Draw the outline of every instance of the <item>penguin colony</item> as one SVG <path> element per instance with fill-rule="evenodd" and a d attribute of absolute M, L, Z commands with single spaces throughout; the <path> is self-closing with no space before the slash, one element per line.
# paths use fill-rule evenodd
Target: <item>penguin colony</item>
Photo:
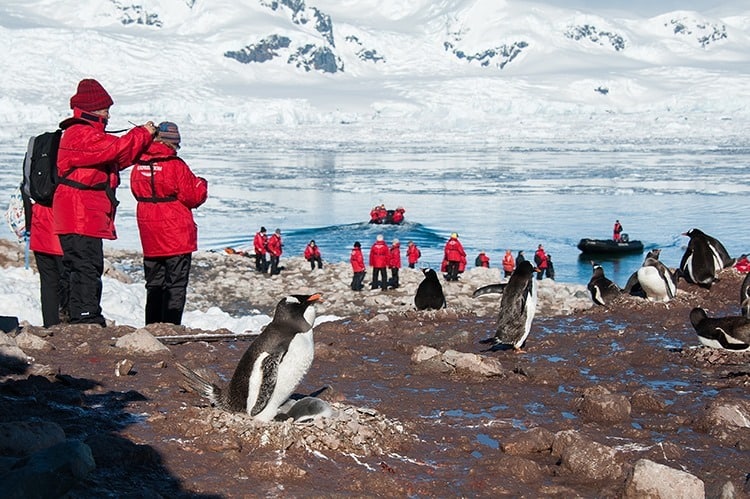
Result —
<path fill-rule="evenodd" d="M 719 272 L 735 264 L 735 259 L 729 256 L 728 252 L 720 241 L 695 227 L 682 235 L 689 237 L 689 242 L 677 269 L 672 270 L 659 260 L 660 249 L 650 250 L 641 267 L 631 275 L 623 290 L 604 276 L 604 272 L 600 265 L 592 262 L 593 274 L 587 286 L 593 301 L 596 305 L 607 306 L 622 295 L 640 296 L 656 302 L 668 302 L 676 296 L 678 279 L 683 278 L 686 282 L 708 289 L 717 281 Z M 740 288 L 739 299 L 741 315 L 710 318 L 704 309 L 697 307 L 692 310 L 689 315 L 690 322 L 697 334 L 700 342 L 705 346 L 735 351 L 750 351 L 750 274 L 747 274 Z"/>
<path fill-rule="evenodd" d="M 272 320 L 248 348 L 237 366 L 227 387 L 221 388 L 182 364 L 176 365 L 191 387 L 217 407 L 234 412 L 245 412 L 254 419 L 262 422 L 291 418 L 297 421 L 305 421 L 319 417 L 330 417 L 332 412 L 328 403 L 314 397 L 306 397 L 298 401 L 291 399 L 294 391 L 311 366 L 314 355 L 313 327 L 316 315 L 313 304 L 321 298 L 319 294 L 306 295 L 289 295 L 277 304 Z M 710 290 L 721 270 L 735 264 L 720 241 L 694 228 L 683 234 L 691 239 L 677 270 L 671 270 L 659 260 L 660 249 L 650 250 L 640 269 L 632 274 L 624 290 L 607 278 L 601 265 L 592 261 L 592 276 L 587 286 L 595 305 L 609 306 L 624 294 L 639 296 L 658 302 L 668 302 L 676 296 L 678 278 Z M 529 261 L 523 261 L 515 270 L 506 283 L 494 284 L 477 289 L 473 294 L 474 298 L 489 294 L 501 294 L 500 308 L 495 335 L 482 341 L 491 345 L 488 351 L 507 349 L 522 351 L 530 332 L 537 304 L 536 269 Z M 742 283 L 740 291 L 740 316 L 709 318 L 705 310 L 696 306 L 690 313 L 689 319 L 703 345 L 735 351 L 750 351 L 750 273 Z M 437 310 L 446 307 L 446 299 L 436 271 L 423 268 L 424 278 L 417 290 L 414 300 L 416 310 Z"/>

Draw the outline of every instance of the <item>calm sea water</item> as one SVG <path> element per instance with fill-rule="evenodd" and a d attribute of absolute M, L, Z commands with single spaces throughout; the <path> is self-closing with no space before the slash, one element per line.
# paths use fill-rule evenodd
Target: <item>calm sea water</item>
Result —
<path fill-rule="evenodd" d="M 647 249 L 662 248 L 662 259 L 668 266 L 677 266 L 688 239 L 680 234 L 695 226 L 720 239 L 733 257 L 750 250 L 750 232 L 745 228 L 750 186 L 750 147 L 733 145 L 635 144 L 499 146 L 476 145 L 446 146 L 401 144 L 392 146 L 338 144 L 321 146 L 256 145 L 238 140 L 183 148 L 182 154 L 196 173 L 209 179 L 209 201 L 196 211 L 201 249 L 246 248 L 261 225 L 271 232 L 278 227 L 283 231 L 285 255 L 300 255 L 310 238 L 316 240 L 326 261 L 347 261 L 352 242 L 360 240 L 366 253 L 379 232 L 389 241 L 398 237 L 405 253 L 406 242 L 413 239 L 422 250 L 422 266 L 439 266 L 443 247 L 450 233 L 457 232 L 467 251 L 470 266 L 481 249 L 489 255 L 491 266 L 499 266 L 505 248 L 516 252 L 522 248 L 529 258 L 540 243 L 551 253 L 558 281 L 586 284 L 592 272 L 588 258 L 581 258 L 576 245 L 582 237 L 609 238 L 615 218 L 620 220 L 630 238 L 642 240 Z M 139 249 L 133 199 L 128 190 L 128 173 L 123 175 L 117 224 L 120 238 L 108 246 Z M 25 140 L 0 140 L 0 192 L 10 193 L 18 181 Z M 372 206 L 383 203 L 389 208 L 405 207 L 406 223 L 401 226 L 374 226 L 366 223 Z M 608 276 L 622 285 L 643 260 L 645 253 L 601 262 Z M 12 237 L 6 227 L 1 237 Z"/>

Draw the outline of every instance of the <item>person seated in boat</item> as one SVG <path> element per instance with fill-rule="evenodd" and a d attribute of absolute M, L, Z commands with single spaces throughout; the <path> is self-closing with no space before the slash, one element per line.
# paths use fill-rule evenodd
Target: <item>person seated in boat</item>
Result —
<path fill-rule="evenodd" d="M 395 224 L 399 224 L 403 222 L 404 218 L 405 209 L 403 207 L 399 207 L 393 212 L 392 217 L 392 223 Z"/>
<path fill-rule="evenodd" d="M 622 225 L 620 224 L 619 220 L 616 220 L 616 221 L 613 228 L 613 240 L 616 242 L 620 242 L 621 236 L 623 229 Z"/>
<path fill-rule="evenodd" d="M 382 224 L 385 220 L 387 216 L 387 211 L 384 204 L 375 206 L 370 213 L 370 223 L 378 224 Z"/>

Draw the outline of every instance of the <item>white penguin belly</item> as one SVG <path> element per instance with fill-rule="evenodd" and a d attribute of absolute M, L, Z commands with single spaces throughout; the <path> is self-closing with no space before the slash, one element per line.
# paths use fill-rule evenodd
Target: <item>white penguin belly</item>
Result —
<path fill-rule="evenodd" d="M 637 272 L 638 280 L 643 290 L 646 294 L 649 300 L 654 301 L 661 301 L 666 302 L 670 300 L 670 293 L 667 288 L 671 283 L 665 281 L 656 267 L 649 266 L 645 267 L 641 267 Z M 671 290 L 673 296 L 675 290 Z"/>
<path fill-rule="evenodd" d="M 290 343 L 287 352 L 278 367 L 276 383 L 271 396 L 265 408 L 254 417 L 260 421 L 271 421 L 277 415 L 279 407 L 287 401 L 311 366 L 314 355 L 314 344 L 312 329 L 304 333 L 297 334 Z M 257 398 L 257 387 L 254 398 L 249 391 L 248 404 L 248 412 L 249 414 Z M 250 390 L 252 391 L 254 383 L 250 383 Z M 259 369 L 260 362 L 257 362 L 255 367 Z"/>

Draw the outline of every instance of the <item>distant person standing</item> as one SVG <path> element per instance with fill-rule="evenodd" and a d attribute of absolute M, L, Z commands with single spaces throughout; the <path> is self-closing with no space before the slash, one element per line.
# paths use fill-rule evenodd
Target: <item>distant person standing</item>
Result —
<path fill-rule="evenodd" d="M 554 266 L 552 261 L 551 254 L 547 253 L 546 256 L 547 263 L 546 274 L 547 278 L 554 280 L 555 276 Z"/>
<path fill-rule="evenodd" d="M 350 256 L 350 262 L 352 267 L 353 275 L 351 285 L 351 289 L 355 291 L 361 291 L 363 288 L 363 283 L 366 272 L 366 268 L 364 263 L 364 259 L 361 248 L 361 243 L 357 240 L 353 246 Z"/>
<path fill-rule="evenodd" d="M 544 249 L 542 245 L 543 244 L 539 244 L 534 256 L 534 261 L 536 266 L 538 270 L 537 276 L 537 280 L 542 280 L 547 269 L 547 257 Z"/>
<path fill-rule="evenodd" d="M 279 261 L 283 251 L 283 246 L 281 234 L 281 230 L 277 228 L 274 233 L 269 237 L 267 246 L 270 257 L 270 275 L 276 275 L 280 273 Z"/>
<path fill-rule="evenodd" d="M 311 266 L 311 270 L 314 270 L 317 262 L 318 269 L 322 269 L 322 260 L 321 253 L 319 249 L 314 240 L 311 240 L 306 247 L 304 251 L 304 258 L 309 262 Z"/>
<path fill-rule="evenodd" d="M 389 284 L 392 289 L 397 289 L 399 286 L 399 270 L 401 266 L 400 241 L 397 239 L 393 239 L 391 248 L 389 250 L 389 258 L 388 265 L 391 271 L 391 277 Z"/>
<path fill-rule="evenodd" d="M 613 240 L 617 242 L 619 242 L 621 238 L 621 234 L 623 230 L 623 228 L 618 219 L 616 221 L 613 228 Z"/>
<path fill-rule="evenodd" d="M 78 83 L 77 92 L 69 99 L 73 115 L 59 124 L 63 130 L 57 160 L 58 183 L 53 200 L 53 231 L 59 238 L 63 253 L 63 264 L 69 278 L 69 304 L 70 322 L 107 326 L 101 310 L 102 278 L 104 268 L 103 239 L 115 240 L 117 236 L 114 221 L 118 202 L 114 193 L 120 182 L 120 171 L 132 165 L 138 156 L 149 147 L 158 128 L 150 121 L 143 125 L 134 127 L 122 136 L 116 136 L 105 132 L 113 99 L 96 79 L 83 79 Z"/>
<path fill-rule="evenodd" d="M 444 258 L 447 263 L 446 265 L 447 279 L 449 281 L 457 281 L 460 266 L 462 261 L 466 262 L 466 254 L 462 245 L 458 238 L 458 234 L 454 232 L 451 235 L 444 248 Z"/>
<path fill-rule="evenodd" d="M 408 267 L 413 269 L 421 256 L 421 252 L 417 246 L 413 241 L 408 241 L 406 254 L 407 256 Z"/>
<path fill-rule="evenodd" d="M 266 257 L 268 240 L 267 232 L 265 227 L 261 226 L 260 230 L 255 234 L 253 243 L 254 247 L 255 261 L 255 267 L 256 271 L 265 273 L 268 268 L 268 262 Z"/>
<path fill-rule="evenodd" d="M 375 289 L 379 287 L 383 290 L 387 290 L 387 269 L 390 251 L 388 246 L 385 242 L 382 234 L 376 235 L 376 242 L 371 246 L 369 257 L 369 263 L 373 270 L 371 286 L 371 289 Z"/>
<path fill-rule="evenodd" d="M 161 122 L 155 140 L 144 154 L 139 157 L 137 165 L 131 170 L 131 190 L 137 202 L 137 221 L 144 257 L 144 268 L 146 292 L 145 324 L 160 323 L 170 323 L 180 325 L 186 300 L 192 254 L 197 248 L 197 228 L 191 211 L 204 203 L 207 198 L 207 180 L 194 175 L 186 162 L 176 155 L 182 140 L 177 125 L 171 122 Z"/>
<path fill-rule="evenodd" d="M 515 268 L 516 263 L 510 249 L 506 249 L 502 262 L 502 267 L 504 272 L 504 276 L 508 277 L 511 275 Z M 523 252 L 519 252 L 519 255 Z"/>
<path fill-rule="evenodd" d="M 488 256 L 486 255 L 485 251 L 480 251 L 478 255 L 475 260 L 475 263 L 476 267 L 480 267 L 489 268 L 490 266 L 490 260 Z"/>

